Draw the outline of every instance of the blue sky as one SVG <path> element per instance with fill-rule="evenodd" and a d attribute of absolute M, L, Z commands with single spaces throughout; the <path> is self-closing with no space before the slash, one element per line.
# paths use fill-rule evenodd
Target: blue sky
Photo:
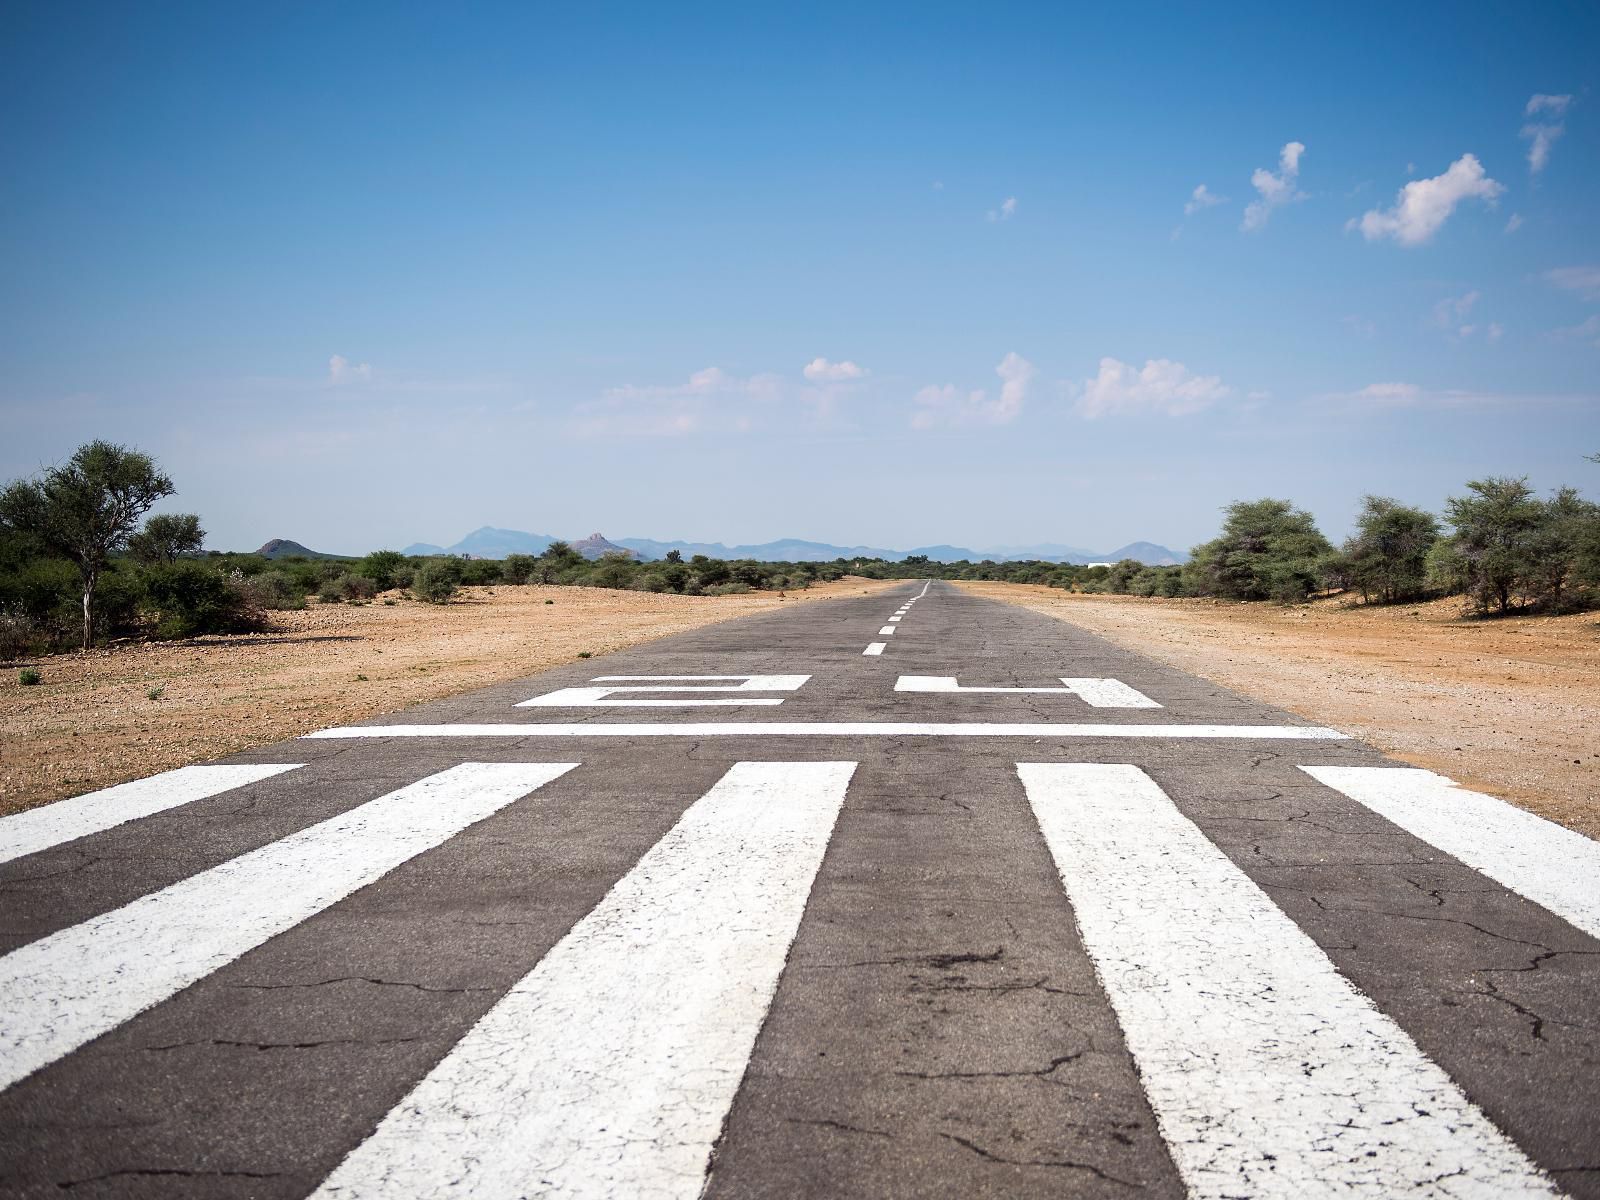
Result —
<path fill-rule="evenodd" d="M 1369 490 L 1436 508 L 1466 480 L 1494 472 L 1599 490 L 1600 314 L 1600 7 L 1577 3 L 1323 6 L 1267 5 L 507 6 L 10 4 L 0 19 L 0 262 L 0 477 L 28 474 L 97 435 L 133 443 L 159 457 L 220 548 L 250 548 L 275 535 L 342 552 L 457 538 L 480 523 L 552 533 L 748 541 L 790 536 L 876 545 L 1069 543 L 1103 550 L 1140 537 L 1183 548 L 1211 535 L 1227 501 L 1276 494 L 1308 506 L 1337 538 Z"/>

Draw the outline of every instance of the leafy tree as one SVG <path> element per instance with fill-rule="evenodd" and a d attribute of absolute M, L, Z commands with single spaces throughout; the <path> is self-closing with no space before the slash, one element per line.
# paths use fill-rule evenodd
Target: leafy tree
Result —
<path fill-rule="evenodd" d="M 417 572 L 412 585 L 412 590 L 419 598 L 431 603 L 447 604 L 458 590 L 462 575 L 461 564 L 453 559 L 433 559 L 424 564 Z"/>
<path fill-rule="evenodd" d="M 1542 521 L 1530 544 L 1529 576 L 1523 588 L 1527 598 L 1544 609 L 1557 610 L 1572 606 L 1579 599 L 1578 590 L 1594 581 L 1595 549 L 1600 543 L 1600 507 L 1580 498 L 1575 488 L 1565 487 L 1557 490 L 1542 506 Z"/>
<path fill-rule="evenodd" d="M 733 572 L 726 561 L 696 554 L 691 561 L 695 569 L 698 584 L 703 588 L 718 586 L 729 581 Z"/>
<path fill-rule="evenodd" d="M 1301 600 L 1317 589 L 1323 566 L 1333 554 L 1332 546 L 1316 527 L 1311 513 L 1295 508 L 1290 501 L 1267 498 L 1251 502 L 1237 502 L 1227 507 L 1223 532 L 1217 539 L 1195 548 L 1186 574 L 1193 592 L 1243 600 L 1273 599 L 1285 604 Z"/>
<path fill-rule="evenodd" d="M 16 481 L 0 493 L 0 526 L 32 535 L 46 550 L 71 561 L 79 571 L 82 593 L 82 648 L 91 648 L 96 632 L 95 590 L 112 556 L 125 550 L 143 515 L 159 500 L 174 493 L 174 485 L 150 457 L 125 447 L 98 440 L 80 447 L 64 466 L 48 469 L 36 480 Z"/>
<path fill-rule="evenodd" d="M 682 561 L 682 555 L 680 550 L 674 548 L 669 550 L 665 556 L 665 561 L 674 564 L 680 564 Z"/>
<path fill-rule="evenodd" d="M 538 560 L 531 555 L 514 553 L 507 556 L 502 565 L 502 577 L 508 584 L 519 585 L 527 583 L 537 568 Z"/>
<path fill-rule="evenodd" d="M 203 547 L 205 533 L 196 514 L 161 514 L 149 518 L 142 529 L 128 538 L 128 552 L 136 560 L 147 565 L 172 563 L 185 554 L 198 553 Z"/>
<path fill-rule="evenodd" d="M 390 550 L 377 550 L 368 554 L 357 564 L 356 571 L 361 575 L 372 581 L 377 591 L 385 591 L 399 585 L 396 576 L 406 562 L 405 556 L 398 551 Z"/>
<path fill-rule="evenodd" d="M 1342 569 L 1348 578 L 1344 582 L 1360 591 L 1364 600 L 1376 597 L 1385 604 L 1413 598 L 1422 592 L 1426 584 L 1428 554 L 1440 534 L 1437 518 L 1423 510 L 1403 506 L 1393 499 L 1370 495 L 1363 498 L 1363 509 L 1357 520 L 1357 533 L 1344 543 Z"/>
<path fill-rule="evenodd" d="M 1534 572 L 1537 538 L 1547 515 L 1524 478 L 1494 477 L 1468 482 L 1469 496 L 1448 498 L 1446 516 L 1454 531 L 1447 550 L 1441 550 L 1432 563 L 1436 574 L 1466 593 L 1477 610 L 1508 612 L 1514 599 L 1520 599 Z"/>
<path fill-rule="evenodd" d="M 585 561 L 582 555 L 573 549 L 569 543 L 559 540 L 551 543 L 540 555 L 538 573 L 540 582 L 547 584 L 554 582 L 559 575 L 580 565 Z"/>

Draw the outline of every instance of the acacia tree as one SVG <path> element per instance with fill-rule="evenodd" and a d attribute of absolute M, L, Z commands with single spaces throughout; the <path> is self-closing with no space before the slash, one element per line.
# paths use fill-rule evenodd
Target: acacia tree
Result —
<path fill-rule="evenodd" d="M 16 481 L 0 493 L 0 524 L 10 531 L 35 538 L 44 549 L 74 562 L 82 581 L 83 649 L 90 649 L 95 637 L 95 589 L 112 556 L 126 549 L 144 514 L 159 500 L 175 492 L 171 479 L 160 471 L 149 455 L 98 439 L 79 448 L 64 465 L 45 470 L 37 479 Z"/>
<path fill-rule="evenodd" d="M 1272 599 L 1285 603 L 1301 600 L 1317 589 L 1323 569 L 1334 550 L 1316 527 L 1312 515 L 1285 500 L 1267 498 L 1251 502 L 1237 502 L 1228 506 L 1221 536 L 1195 548 L 1185 572 L 1191 592 L 1244 600 Z"/>
<path fill-rule="evenodd" d="M 1357 521 L 1358 532 L 1344 543 L 1342 567 L 1366 600 L 1376 595 L 1385 604 L 1411 598 L 1421 593 L 1425 585 L 1428 554 L 1439 534 L 1439 525 L 1434 516 L 1426 511 L 1405 506 L 1389 498 L 1369 495 L 1363 498 L 1363 509 Z"/>
<path fill-rule="evenodd" d="M 205 533 L 196 514 L 161 514 L 149 518 L 143 529 L 133 534 L 128 540 L 128 553 L 142 563 L 150 565 L 171 563 L 182 555 L 200 552 L 204 543 Z"/>

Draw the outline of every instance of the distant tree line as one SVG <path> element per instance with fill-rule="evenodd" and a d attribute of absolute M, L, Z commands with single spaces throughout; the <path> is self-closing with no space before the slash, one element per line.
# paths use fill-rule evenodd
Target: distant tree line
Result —
<path fill-rule="evenodd" d="M 175 488 L 149 457 L 128 448 L 96 441 L 82 447 L 64 464 L 0 490 L 0 659 L 129 637 L 177 638 L 263 629 L 271 612 L 321 603 L 396 603 L 396 594 L 443 605 L 466 586 L 537 584 L 598 587 L 695 596 L 802 588 L 851 575 L 882 579 L 944 578 L 1041 584 L 1080 592 L 1298 602 L 1320 593 L 1348 592 L 1372 603 L 1397 603 L 1430 596 L 1461 595 L 1473 613 L 1561 612 L 1600 604 L 1600 507 L 1564 487 L 1541 499 L 1522 479 L 1498 477 L 1469 482 L 1439 516 L 1378 496 L 1364 497 L 1353 536 L 1333 547 L 1309 514 L 1286 500 L 1267 498 L 1228 505 L 1219 537 L 1198 546 L 1182 566 L 1151 566 L 1132 560 L 1094 566 L 1039 561 L 941 563 L 916 554 L 901 561 L 840 558 L 826 562 L 764 562 L 669 555 L 652 563 L 617 554 L 590 561 L 562 541 L 538 555 L 512 554 L 501 560 L 407 555 L 384 549 L 359 558 L 267 559 L 255 554 L 206 552 L 198 515 L 146 513 Z"/>

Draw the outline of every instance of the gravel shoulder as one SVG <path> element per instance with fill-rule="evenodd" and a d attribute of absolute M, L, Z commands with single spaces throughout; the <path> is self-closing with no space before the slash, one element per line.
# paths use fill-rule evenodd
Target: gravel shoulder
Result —
<path fill-rule="evenodd" d="M 1463 619 L 1459 599 L 1386 607 L 1359 607 L 1328 600 L 1297 606 L 1077 595 L 1037 585 L 959 583 L 974 593 L 1046 613 L 1239 692 L 1350 733 L 1405 762 L 1439 772 L 1468 787 L 1498 796 L 1591 837 L 1600 838 L 1600 617 L 1596 613 L 1487 620 Z"/>
<path fill-rule="evenodd" d="M 16 668 L 0 676 L 0 816 L 88 791 L 539 672 L 577 659 L 583 651 L 599 655 L 731 618 L 892 587 L 896 583 L 847 579 L 799 591 L 706 597 L 538 585 L 464 589 L 458 600 L 442 607 L 399 598 L 394 605 L 314 605 L 305 611 L 275 613 L 272 633 L 165 643 L 126 643 L 82 655 L 68 654 L 33 661 L 45 679 L 39 686 L 21 687 Z"/>

